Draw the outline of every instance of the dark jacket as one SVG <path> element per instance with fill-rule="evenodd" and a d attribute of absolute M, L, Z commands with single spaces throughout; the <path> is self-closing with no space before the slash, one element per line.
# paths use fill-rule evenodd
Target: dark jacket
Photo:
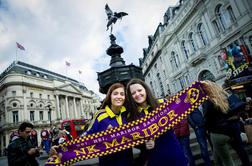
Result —
<path fill-rule="evenodd" d="M 39 150 L 37 154 L 33 155 L 32 156 L 28 154 L 28 152 L 31 148 L 35 148 L 35 146 L 34 146 L 29 138 L 25 139 L 21 137 L 20 137 L 12 141 L 8 146 L 8 162 L 9 166 L 37 166 L 39 165 L 35 157 L 39 156 Z"/>
<path fill-rule="evenodd" d="M 205 121 L 202 113 L 197 107 L 188 117 L 188 121 L 191 127 L 194 129 L 198 127 L 204 127 Z"/>
<path fill-rule="evenodd" d="M 204 110 L 205 114 L 204 113 L 205 121 L 205 126 L 208 131 L 214 133 L 220 134 L 224 134 L 230 136 L 232 136 L 234 131 L 233 125 L 233 121 L 227 120 L 229 119 L 231 115 L 222 113 L 219 107 L 215 106 L 211 101 L 206 101 L 203 105 Z"/>

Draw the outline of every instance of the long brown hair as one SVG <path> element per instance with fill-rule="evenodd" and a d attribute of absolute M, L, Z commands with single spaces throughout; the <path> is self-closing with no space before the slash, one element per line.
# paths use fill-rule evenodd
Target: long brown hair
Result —
<path fill-rule="evenodd" d="M 112 103 L 111 102 L 111 95 L 114 90 L 118 88 L 123 88 L 125 92 L 125 86 L 123 84 L 119 83 L 115 83 L 111 85 L 102 104 L 101 107 L 101 109 L 104 109 L 106 106 L 107 104 L 110 108 L 111 106 Z M 125 100 L 123 105 L 125 105 L 126 101 L 126 97 L 125 96 Z"/>
<path fill-rule="evenodd" d="M 201 81 L 202 85 L 203 83 L 203 88 L 209 97 L 210 101 L 217 106 L 218 106 L 223 113 L 227 113 L 227 112 L 229 108 L 228 98 L 228 94 L 222 87 L 215 83 L 207 80 L 208 81 Z"/>
<path fill-rule="evenodd" d="M 130 114 L 128 119 L 130 120 L 128 121 L 132 121 L 139 118 L 140 116 L 140 114 L 138 110 L 138 105 L 134 100 L 131 94 L 130 87 L 130 86 L 134 84 L 138 84 L 142 85 L 145 89 L 146 93 L 146 101 L 148 105 L 150 105 L 151 108 L 154 109 L 158 106 L 158 103 L 147 84 L 143 81 L 139 79 L 131 79 L 128 83 L 126 87 L 126 91 L 128 102 L 127 108 L 129 109 Z"/>

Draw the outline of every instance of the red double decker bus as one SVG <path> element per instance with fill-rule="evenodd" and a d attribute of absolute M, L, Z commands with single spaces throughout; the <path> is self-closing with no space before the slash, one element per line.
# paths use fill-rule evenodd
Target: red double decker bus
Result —
<path fill-rule="evenodd" d="M 66 130 L 72 135 L 73 139 L 74 139 L 78 137 L 88 128 L 89 120 L 85 119 L 73 119 L 69 120 L 64 120 L 61 124 L 61 128 Z"/>

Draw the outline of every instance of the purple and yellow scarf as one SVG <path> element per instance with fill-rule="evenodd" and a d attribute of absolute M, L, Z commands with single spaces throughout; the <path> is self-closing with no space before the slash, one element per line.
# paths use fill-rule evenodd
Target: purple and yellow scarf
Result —
<path fill-rule="evenodd" d="M 70 165 L 74 163 L 79 161 L 93 158 L 103 156 L 130 148 L 140 144 L 144 144 L 145 140 L 155 139 L 171 128 L 183 119 L 187 117 L 191 112 L 205 101 L 207 97 L 202 88 L 202 84 L 199 82 L 195 82 L 192 86 L 178 93 L 168 101 L 161 104 L 161 105 L 146 116 L 142 118 L 119 127 L 115 127 L 110 129 L 89 135 L 61 144 L 55 148 L 58 154 L 62 155 L 61 159 L 58 155 L 51 156 L 48 160 L 45 165 L 48 166 L 59 166 Z"/>

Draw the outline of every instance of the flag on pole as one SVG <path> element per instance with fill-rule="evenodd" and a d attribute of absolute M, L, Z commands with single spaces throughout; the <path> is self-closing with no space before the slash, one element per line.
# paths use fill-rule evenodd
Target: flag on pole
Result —
<path fill-rule="evenodd" d="M 22 45 L 17 42 L 16 43 L 17 48 L 21 49 L 21 50 L 25 51 L 25 49 Z"/>
<path fill-rule="evenodd" d="M 65 62 L 66 66 L 70 66 L 71 65 L 70 62 L 66 61 Z"/>
<path fill-rule="evenodd" d="M 77 71 L 80 73 L 78 74 L 82 74 L 82 71 L 81 70 Z"/>

